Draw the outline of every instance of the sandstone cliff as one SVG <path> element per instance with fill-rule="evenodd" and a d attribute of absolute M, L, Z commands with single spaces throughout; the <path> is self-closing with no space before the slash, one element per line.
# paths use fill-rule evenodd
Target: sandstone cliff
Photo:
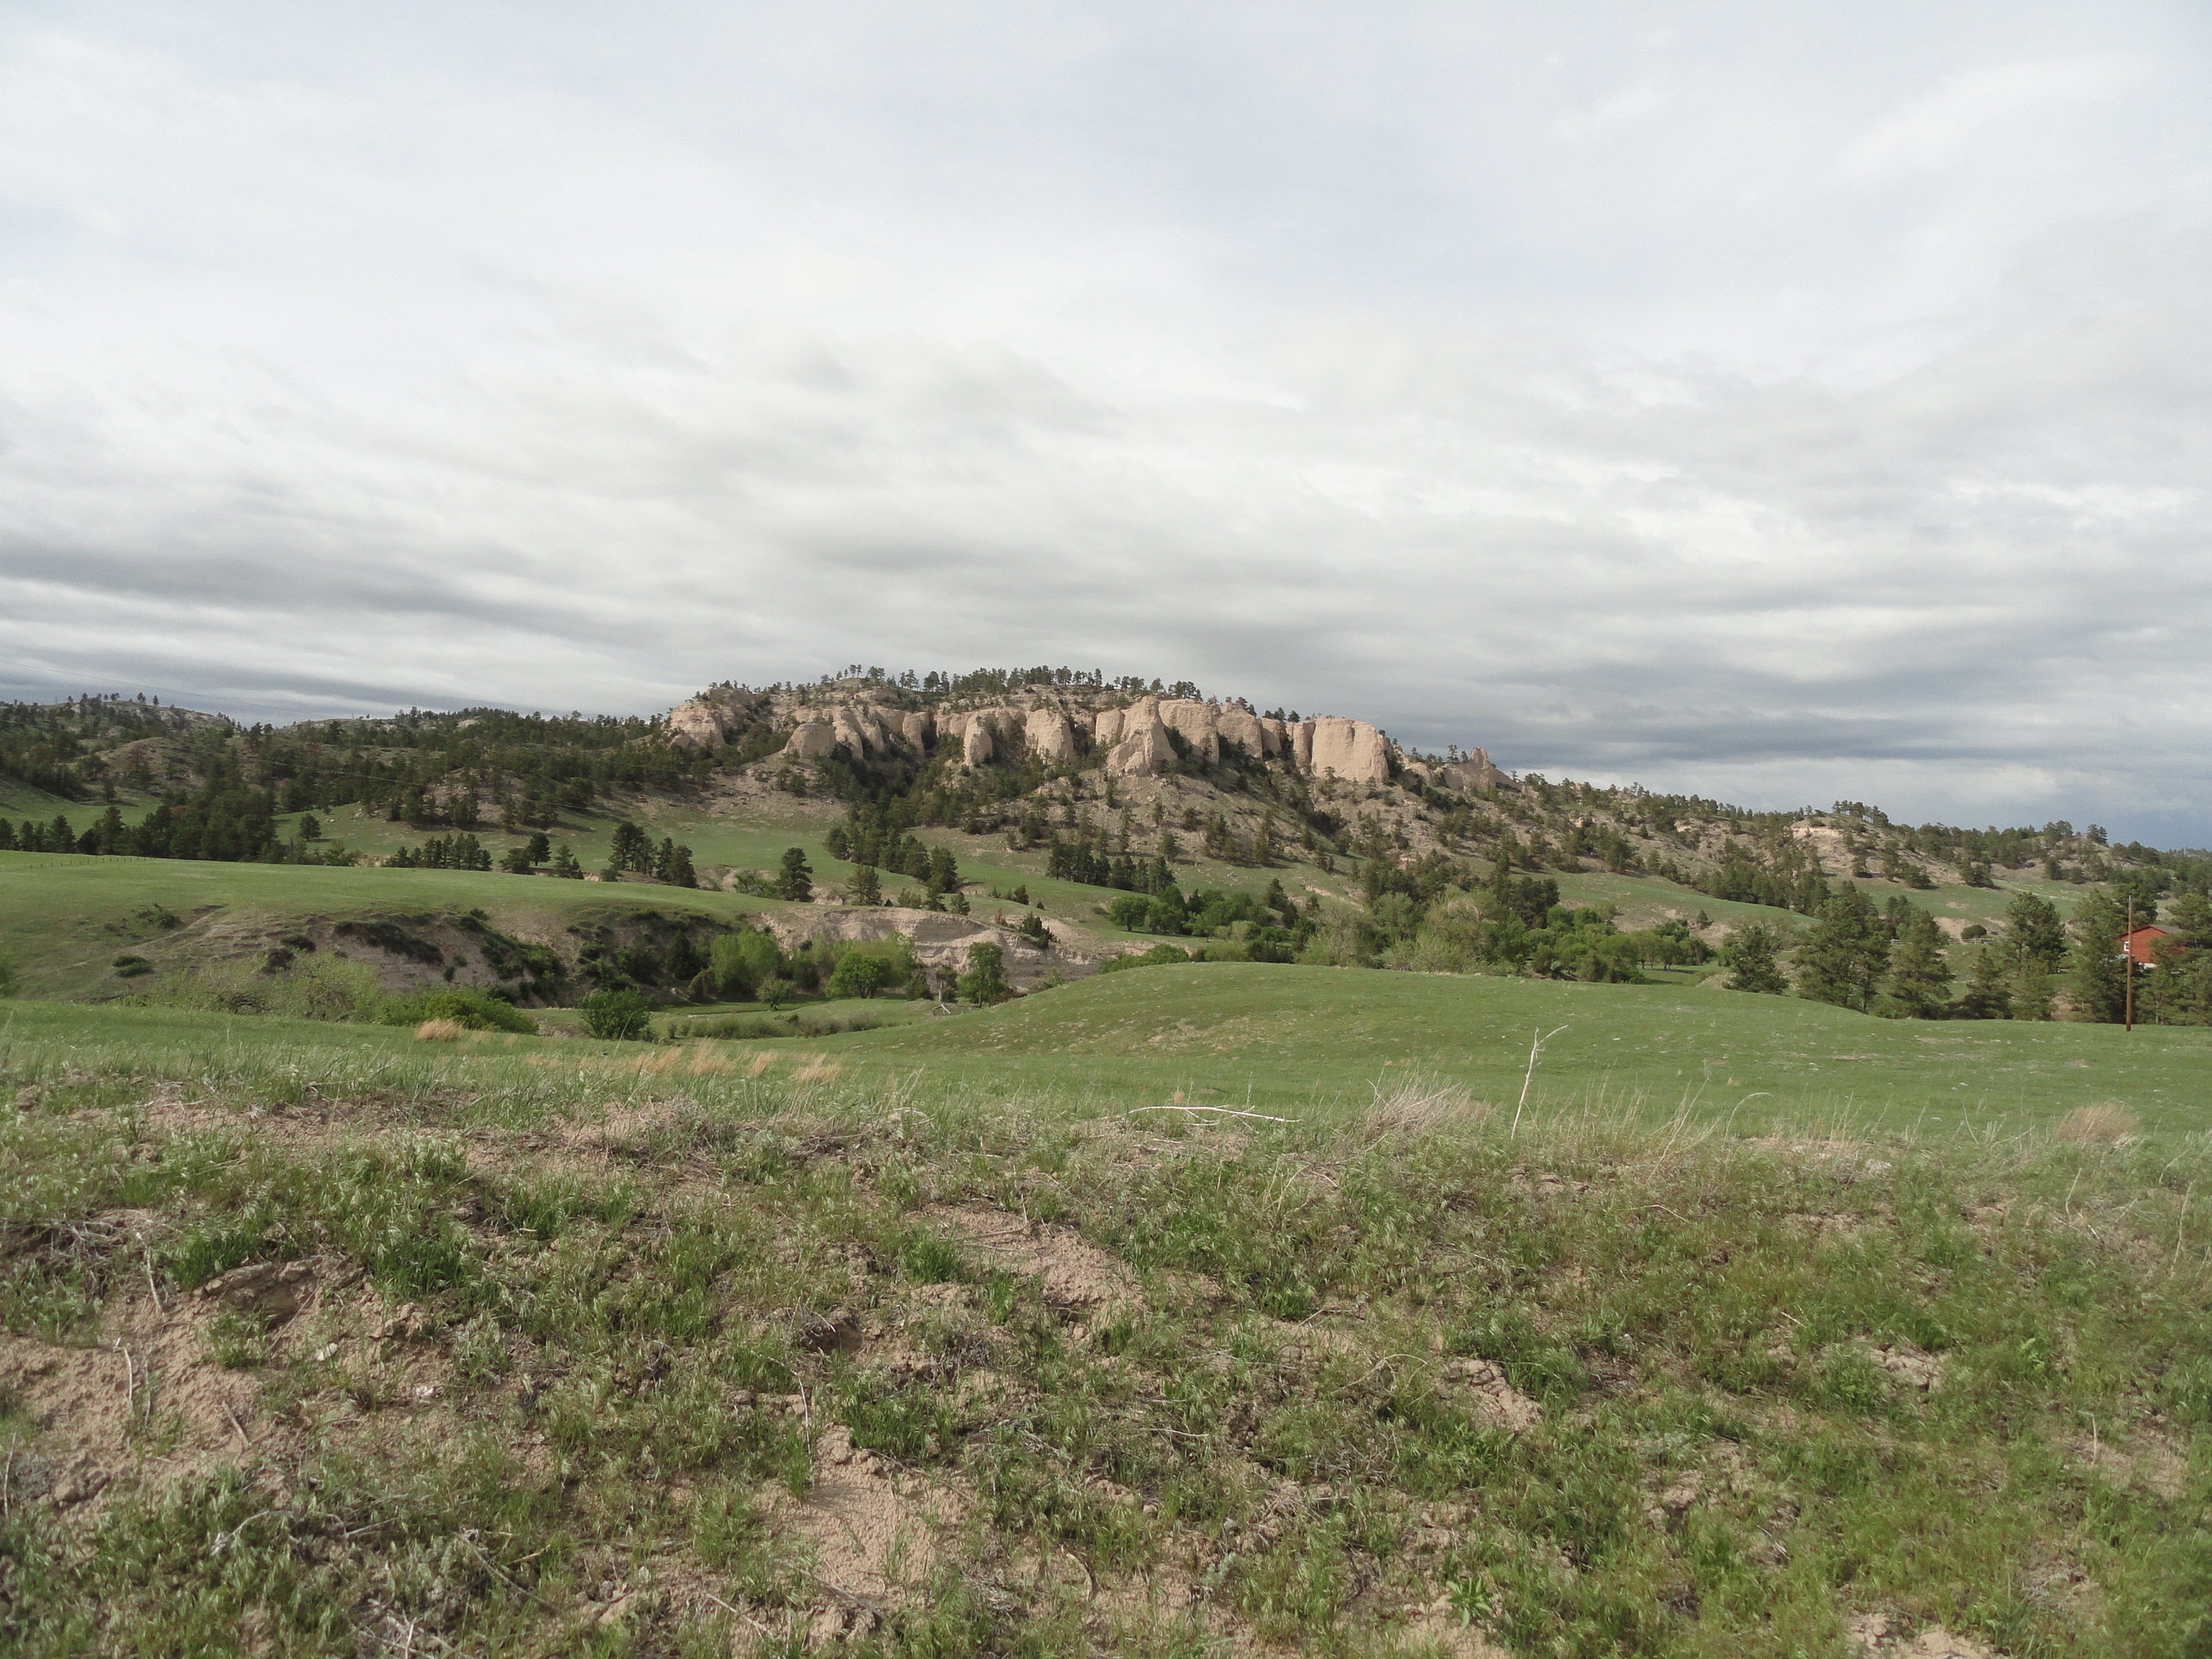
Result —
<path fill-rule="evenodd" d="M 845 682 L 837 686 L 763 694 L 733 687 L 718 687 L 672 709 L 665 721 L 672 744 L 706 749 L 736 741 L 735 734 L 767 720 L 785 737 L 777 763 L 811 763 L 840 752 L 859 764 L 902 753 L 923 760 L 952 757 L 969 769 L 1036 761 L 1054 770 L 1095 766 L 1113 778 L 1161 777 L 1180 760 L 1206 767 L 1239 757 L 1305 777 L 1358 786 L 1384 785 L 1402 770 L 1431 788 L 1478 793 L 1516 787 L 1480 748 L 1449 763 L 1404 756 L 1378 727 L 1362 720 L 1326 715 L 1295 720 L 1257 714 L 1247 703 L 1142 695 L 1133 697 L 1086 686 L 1022 687 L 981 706 L 873 683 Z"/>

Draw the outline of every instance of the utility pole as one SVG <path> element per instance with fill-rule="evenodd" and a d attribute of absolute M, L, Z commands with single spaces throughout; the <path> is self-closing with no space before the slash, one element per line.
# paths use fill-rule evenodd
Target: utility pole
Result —
<path fill-rule="evenodd" d="M 2131 896 L 2128 904 L 2127 935 L 2124 942 L 2122 957 L 2126 981 L 2125 997 L 2124 1030 L 2131 1034 L 2133 1019 L 2135 969 L 2136 965 L 2133 955 L 2134 903 Z"/>

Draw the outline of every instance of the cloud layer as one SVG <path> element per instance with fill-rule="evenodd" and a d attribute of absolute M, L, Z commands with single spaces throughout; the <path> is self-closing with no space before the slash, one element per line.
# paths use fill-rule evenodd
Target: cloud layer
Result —
<path fill-rule="evenodd" d="M 0 26 L 0 696 L 125 688 L 268 718 L 418 703 L 651 710 L 714 679 L 804 678 L 854 659 L 902 667 L 1064 660 L 1379 719 L 1405 741 L 1485 743 L 1507 763 L 1788 805 L 1845 795 L 1967 821 L 2092 817 L 2166 842 L 2210 842 L 2212 356 L 2207 40 L 2191 9 L 1843 9 L 1779 29 L 1768 9 L 1708 5 L 1659 31 L 1644 9 L 1345 9 L 834 6 L 758 12 L 398 7 L 368 27 L 276 9 L 48 5 Z"/>

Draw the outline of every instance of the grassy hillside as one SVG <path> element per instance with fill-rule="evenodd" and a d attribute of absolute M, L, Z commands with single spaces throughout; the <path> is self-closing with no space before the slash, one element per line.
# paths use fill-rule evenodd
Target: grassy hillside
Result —
<path fill-rule="evenodd" d="M 112 995 L 131 988 L 114 978 L 110 964 L 119 953 L 142 953 L 162 969 L 248 957 L 265 949 L 270 937 L 310 922 L 406 912 L 484 912 L 490 926 L 523 938 L 558 936 L 588 915 L 651 910 L 734 922 L 741 915 L 778 909 L 777 902 L 651 884 L 584 883 L 467 872 L 286 866 L 0 853 L 0 948 L 18 961 L 26 994 L 59 997 Z M 157 919 L 164 910 L 184 926 L 165 926 Z"/>
<path fill-rule="evenodd" d="M 1044 1656 L 1310 1653 L 1718 1659 L 1719 1655 L 1988 1654 L 2185 1659 L 2204 1651 L 2212 1584 L 2202 1543 L 2212 1484 L 2212 1245 L 2203 1119 L 2152 1097 L 2202 1062 L 2172 1034 L 2014 1028 L 1983 1065 L 2053 1066 L 2138 1109 L 2074 1113 L 2054 1083 L 1996 1134 L 1926 1119 L 1758 1124 L 1710 1091 L 1685 1122 L 1644 1131 L 1615 1110 L 1623 1079 L 1718 1050 L 1732 1066 L 1870 1052 L 1924 1090 L 1947 1064 L 1875 1020 L 1713 992 L 1684 1014 L 1651 991 L 1227 966 L 1120 975 L 928 1029 L 817 1044 L 610 1045 L 560 1037 L 418 1042 L 404 1031 L 35 1002 L 0 1005 L 0 1630 L 20 1653 Z M 1430 1091 L 1379 1109 L 1350 1085 L 1282 1124 L 1133 1110 L 1155 1086 L 1145 1034 L 1225 1035 L 1274 1010 L 1280 1029 L 1218 1051 L 1258 1067 L 1261 1098 L 1295 1095 L 1334 1042 L 1348 1078 L 1478 1061 L 1522 1024 L 1572 1013 L 1528 1121 Z M 1608 1068 L 1574 1043 L 1645 1052 Z"/>

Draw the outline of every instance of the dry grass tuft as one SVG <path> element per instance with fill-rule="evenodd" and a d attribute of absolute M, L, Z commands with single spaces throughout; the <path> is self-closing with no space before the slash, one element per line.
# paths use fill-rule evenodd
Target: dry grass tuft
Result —
<path fill-rule="evenodd" d="M 2063 1121 L 2057 1132 L 2059 1139 L 2081 1144 L 2112 1145 L 2136 1136 L 2142 1126 L 2136 1114 L 2116 1102 L 2104 1102 L 2077 1108 Z"/>
<path fill-rule="evenodd" d="M 1387 1092 L 1381 1081 L 1373 1085 L 1374 1099 L 1364 1121 L 1370 1131 L 1384 1133 L 1421 1134 L 1451 1127 L 1468 1126 L 1486 1120 L 1495 1109 L 1491 1103 L 1474 1099 L 1465 1089 L 1416 1073 L 1392 1080 Z"/>
<path fill-rule="evenodd" d="M 458 1042 L 465 1036 L 465 1029 L 459 1023 L 450 1019 L 435 1018 L 423 1021 L 414 1029 L 414 1038 L 419 1042 Z"/>

